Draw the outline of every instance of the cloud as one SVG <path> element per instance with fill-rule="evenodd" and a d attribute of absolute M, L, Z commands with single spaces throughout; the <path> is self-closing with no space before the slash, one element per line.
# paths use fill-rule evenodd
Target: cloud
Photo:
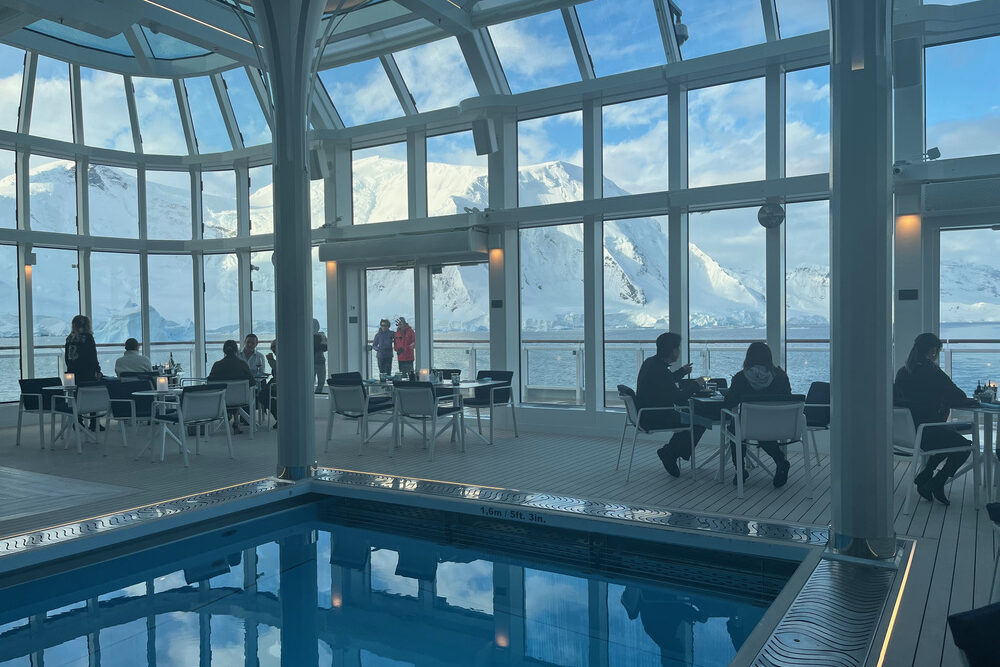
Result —
<path fill-rule="evenodd" d="M 993 110 L 976 118 L 948 121 L 927 126 L 927 146 L 939 146 L 943 158 L 951 158 L 991 154 L 1000 152 L 1000 110 Z"/>
<path fill-rule="evenodd" d="M 187 154 L 187 146 L 180 119 L 175 92 L 171 80 L 134 77 L 133 82 L 143 148 L 145 153 L 162 154 Z"/>
<path fill-rule="evenodd" d="M 489 32 L 511 86 L 516 92 L 544 87 L 579 79 L 574 57 L 560 16 L 556 13 L 549 13 L 488 27 Z M 577 71 L 572 77 L 568 73 L 570 69 Z"/>
<path fill-rule="evenodd" d="M 320 73 L 321 79 L 344 122 L 350 125 L 358 125 L 400 116 L 403 112 L 386 74 L 378 59 L 327 70 Z"/>
<path fill-rule="evenodd" d="M 57 76 L 43 77 L 40 69 L 36 77 L 30 126 L 30 134 L 66 141 L 73 141 L 72 130 L 71 109 L 68 76 L 68 67 L 64 64 Z"/>
<path fill-rule="evenodd" d="M 134 147 L 122 75 L 87 69 L 83 69 L 81 79 L 84 131 L 85 144 L 89 145 L 125 151 L 134 152 Z"/>
<path fill-rule="evenodd" d="M 744 81 L 691 91 L 688 98 L 689 108 L 688 126 L 689 134 L 689 184 L 693 187 L 758 180 L 764 178 L 765 140 L 764 105 L 764 79 L 753 79 Z"/>
<path fill-rule="evenodd" d="M 765 36 L 760 4 L 755 0 L 703 0 L 695 3 L 686 3 L 682 20 L 689 27 L 690 38 L 681 48 L 682 56 L 686 59 L 708 54 L 726 51 L 748 45 L 765 42 Z"/>
<path fill-rule="evenodd" d="M 603 153 L 604 167 L 604 176 L 629 193 L 653 192 L 668 189 L 668 156 L 667 152 L 668 132 L 667 120 L 664 118 L 646 132 L 635 135 L 632 139 L 610 144 L 606 139 Z M 606 192 L 605 196 L 612 196 L 612 192 Z"/>
<path fill-rule="evenodd" d="M 478 92 L 471 77 L 463 54 L 455 38 L 449 38 L 399 52 L 393 55 L 419 112 L 457 105 L 461 100 L 476 96 Z"/>
<path fill-rule="evenodd" d="M 0 78 L 0 129 L 16 132 L 20 100 L 22 75 L 20 73 Z"/>
<path fill-rule="evenodd" d="M 578 165 L 582 165 L 582 130 L 576 129 L 582 126 L 582 112 L 572 112 L 563 114 L 518 122 L 518 163 L 520 167 L 559 160 Z"/>

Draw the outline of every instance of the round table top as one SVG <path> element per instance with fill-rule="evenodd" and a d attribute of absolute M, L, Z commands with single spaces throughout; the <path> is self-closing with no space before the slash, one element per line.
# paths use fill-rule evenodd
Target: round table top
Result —
<path fill-rule="evenodd" d="M 143 390 L 132 392 L 132 395 L 137 396 L 147 396 L 172 395 L 176 395 L 181 393 L 182 389 L 173 387 L 166 390 Z"/>

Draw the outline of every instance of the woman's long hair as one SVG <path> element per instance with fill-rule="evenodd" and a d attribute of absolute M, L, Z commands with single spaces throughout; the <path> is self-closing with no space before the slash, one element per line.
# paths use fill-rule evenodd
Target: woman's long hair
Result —
<path fill-rule="evenodd" d="M 84 334 L 93 334 L 90 319 L 86 316 L 81 314 L 73 317 L 71 324 L 71 334 L 77 335 Z"/>
<path fill-rule="evenodd" d="M 770 349 L 766 343 L 759 341 L 749 344 L 743 365 L 743 369 L 747 369 L 758 365 L 766 367 L 769 371 L 773 372 L 778 369 L 773 362 L 773 357 Z"/>
<path fill-rule="evenodd" d="M 943 344 L 937 335 L 928 332 L 918 335 L 915 339 L 912 347 L 905 363 L 905 368 L 912 373 L 915 369 L 917 365 L 927 359 L 927 353 L 932 350 L 939 350 Z"/>

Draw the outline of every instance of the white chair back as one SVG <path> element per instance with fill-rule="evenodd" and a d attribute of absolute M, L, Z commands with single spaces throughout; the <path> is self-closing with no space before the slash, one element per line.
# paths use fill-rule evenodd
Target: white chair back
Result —
<path fill-rule="evenodd" d="M 225 402 L 227 407 L 235 407 L 252 405 L 252 394 L 250 388 L 250 384 L 248 380 L 240 380 L 236 381 L 224 381 L 227 386 L 225 393 Z"/>
<path fill-rule="evenodd" d="M 110 398 L 108 390 L 105 385 L 96 385 L 94 386 L 86 386 L 77 388 L 76 395 L 77 414 L 103 413 L 110 410 Z"/>
<path fill-rule="evenodd" d="M 394 387 L 397 408 L 401 415 L 419 417 L 428 417 L 436 414 L 436 403 L 431 383 L 415 382 L 414 383 L 398 384 Z"/>
<path fill-rule="evenodd" d="M 916 440 L 916 431 L 911 412 L 908 408 L 902 407 L 893 407 L 893 423 L 892 438 L 894 447 L 909 450 L 914 448 Z"/>
<path fill-rule="evenodd" d="M 638 423 L 638 411 L 636 406 L 634 397 L 628 394 L 620 393 L 619 396 L 624 403 L 626 410 L 626 414 L 629 425 L 636 426 Z"/>
<path fill-rule="evenodd" d="M 345 414 L 349 416 L 358 416 L 363 414 L 366 410 L 367 399 L 365 395 L 363 387 L 359 385 L 346 386 L 340 385 L 331 385 L 329 388 L 335 411 L 341 414 Z"/>
<path fill-rule="evenodd" d="M 225 419 L 226 398 L 228 389 L 220 389 L 197 391 L 188 391 L 183 394 L 181 407 L 185 422 L 206 421 L 220 418 Z"/>
<path fill-rule="evenodd" d="M 774 402 L 760 403 L 746 402 L 741 405 L 740 414 L 741 437 L 745 440 L 756 441 L 789 441 L 800 440 L 805 429 L 804 402 Z"/>

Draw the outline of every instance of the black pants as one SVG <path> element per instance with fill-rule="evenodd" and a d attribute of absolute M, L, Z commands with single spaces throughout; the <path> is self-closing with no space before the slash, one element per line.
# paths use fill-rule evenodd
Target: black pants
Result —
<path fill-rule="evenodd" d="M 944 464 L 939 472 L 945 479 L 952 477 L 971 454 L 971 443 L 960 432 L 948 427 L 930 427 L 925 429 L 922 441 L 922 450 L 931 451 L 936 449 L 962 447 L 969 447 L 969 451 L 949 454 L 938 454 L 930 456 L 926 466 L 922 472 L 929 476 L 943 462 Z"/>
<path fill-rule="evenodd" d="M 697 445 L 705 430 L 704 426 L 693 426 L 694 441 L 692 445 L 690 430 L 678 431 L 671 438 L 669 442 L 664 445 L 664 448 L 671 457 L 689 459 L 691 455 L 693 447 Z"/>
<path fill-rule="evenodd" d="M 384 357 L 379 356 L 377 359 L 378 369 L 380 374 L 391 375 L 392 362 L 393 358 L 392 356 Z"/>
<path fill-rule="evenodd" d="M 413 372 L 414 368 L 414 361 L 405 361 L 399 360 L 398 365 L 400 373 L 408 373 Z"/>
<path fill-rule="evenodd" d="M 787 462 L 787 458 L 779 445 L 776 441 L 762 441 L 756 444 L 772 458 L 777 467 Z M 730 453 L 733 464 L 736 465 L 735 449 L 734 445 L 730 445 Z M 741 453 L 745 461 L 747 443 L 741 443 Z"/>

